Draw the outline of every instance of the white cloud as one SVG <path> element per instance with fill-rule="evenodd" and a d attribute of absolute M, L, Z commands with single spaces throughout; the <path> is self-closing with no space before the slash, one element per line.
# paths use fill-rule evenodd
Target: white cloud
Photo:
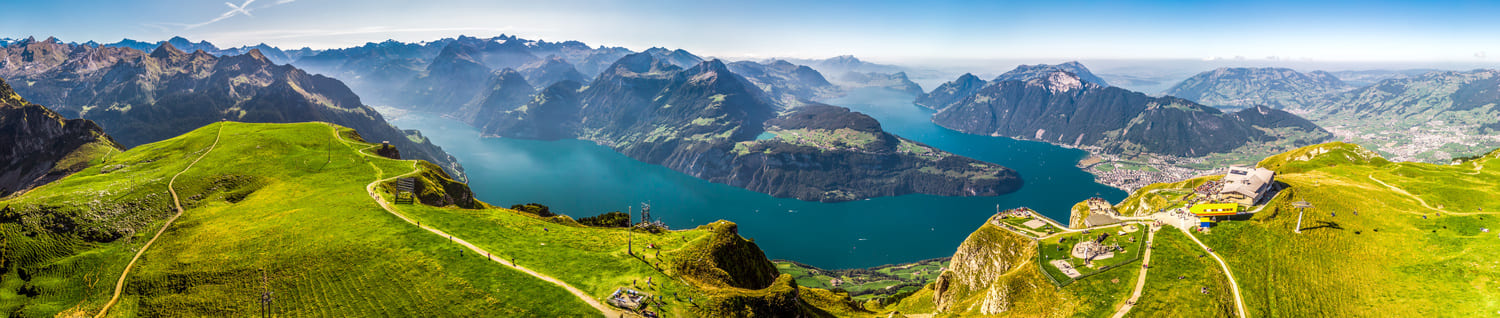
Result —
<path fill-rule="evenodd" d="M 1488 56 L 1487 55 L 1485 51 L 1481 51 L 1474 53 L 1473 57 L 1480 59 L 1484 59 Z"/>

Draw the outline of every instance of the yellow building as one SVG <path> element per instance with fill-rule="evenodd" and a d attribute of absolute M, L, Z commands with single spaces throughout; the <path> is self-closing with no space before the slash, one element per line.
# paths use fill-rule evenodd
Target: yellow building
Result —
<path fill-rule="evenodd" d="M 1240 205 L 1236 203 L 1207 203 L 1203 204 L 1198 204 L 1189 208 L 1190 212 L 1197 216 L 1203 217 L 1210 216 L 1216 216 L 1233 215 L 1238 213 Z"/>
<path fill-rule="evenodd" d="M 1200 223 L 1200 227 L 1207 228 L 1211 226 L 1216 217 L 1234 215 L 1240 212 L 1240 205 L 1237 203 L 1206 203 L 1195 205 L 1189 208 L 1189 211 L 1199 218 Z"/>

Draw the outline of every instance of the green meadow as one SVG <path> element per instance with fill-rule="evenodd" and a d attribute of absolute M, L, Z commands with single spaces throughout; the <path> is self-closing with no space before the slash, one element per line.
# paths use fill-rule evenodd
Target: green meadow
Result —
<path fill-rule="evenodd" d="M 120 302 L 109 310 L 109 316 L 224 316 L 257 315 L 264 311 L 283 316 L 388 316 L 446 314 L 457 316 L 488 314 L 575 316 L 598 313 L 559 287 L 468 254 L 444 239 L 407 224 L 379 208 L 363 191 L 364 185 L 380 177 L 366 158 L 352 150 L 373 146 L 359 142 L 345 143 L 333 138 L 335 127 L 317 123 L 278 125 L 227 123 L 206 126 L 183 136 L 130 149 L 73 176 L 0 203 L 8 208 L 4 241 L 5 283 L 0 288 L 0 312 L 27 317 L 96 313 L 109 298 L 124 265 L 172 212 L 166 181 L 210 146 L 220 126 L 224 124 L 221 143 L 175 183 L 186 212 L 146 251 L 127 278 Z M 412 169 L 408 161 L 374 160 L 387 174 Z"/>

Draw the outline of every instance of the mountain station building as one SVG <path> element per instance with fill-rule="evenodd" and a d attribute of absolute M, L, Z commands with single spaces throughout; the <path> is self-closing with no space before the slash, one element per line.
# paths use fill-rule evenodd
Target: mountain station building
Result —
<path fill-rule="evenodd" d="M 1231 167 L 1224 177 L 1222 189 L 1218 193 L 1219 200 L 1225 202 L 1232 202 L 1247 206 L 1253 206 L 1271 187 L 1274 182 L 1275 172 L 1268 169 L 1238 166 Z"/>

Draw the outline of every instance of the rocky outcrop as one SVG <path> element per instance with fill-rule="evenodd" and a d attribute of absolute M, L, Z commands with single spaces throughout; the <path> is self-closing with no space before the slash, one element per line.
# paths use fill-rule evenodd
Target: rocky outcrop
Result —
<path fill-rule="evenodd" d="M 447 206 L 453 206 L 470 209 L 483 208 L 484 204 L 477 200 L 467 184 L 454 180 L 439 167 L 430 163 L 422 162 L 419 167 L 420 172 L 416 177 L 418 182 L 414 183 L 414 191 L 417 201 L 425 205 L 442 207 Z"/>
<path fill-rule="evenodd" d="M 104 134 L 103 129 L 91 121 L 82 119 L 66 119 L 41 105 L 31 104 L 17 95 L 5 81 L 0 80 L 0 144 L 6 145 L 0 151 L 0 188 L 0 197 L 54 181 L 87 167 L 92 160 L 108 152 L 121 150 L 110 137 Z"/>
<path fill-rule="evenodd" d="M 934 291 L 933 299 L 939 312 L 966 312 L 987 315 L 995 315 L 1011 311 L 1015 304 L 1035 297 L 1040 293 L 1047 293 L 1056 289 L 1052 284 L 1037 277 L 1038 265 L 1031 260 L 1036 258 L 1036 242 L 998 227 L 997 215 L 965 239 L 953 256 L 949 268 L 944 271 L 933 285 Z"/>
<path fill-rule="evenodd" d="M 377 155 L 390 159 L 400 160 L 401 158 L 399 150 L 395 147 L 391 146 L 387 141 L 378 148 L 375 151 Z"/>
<path fill-rule="evenodd" d="M 810 317 L 812 311 L 799 297 L 799 287 L 791 275 L 781 274 L 754 242 L 739 235 L 735 223 L 721 220 L 697 228 L 707 233 L 704 238 L 695 240 L 683 248 L 663 254 L 680 261 L 671 262 L 673 272 L 697 286 L 710 288 L 716 291 L 700 305 L 695 305 L 695 311 L 704 316 L 725 317 L 769 316 L 774 317 Z"/>

